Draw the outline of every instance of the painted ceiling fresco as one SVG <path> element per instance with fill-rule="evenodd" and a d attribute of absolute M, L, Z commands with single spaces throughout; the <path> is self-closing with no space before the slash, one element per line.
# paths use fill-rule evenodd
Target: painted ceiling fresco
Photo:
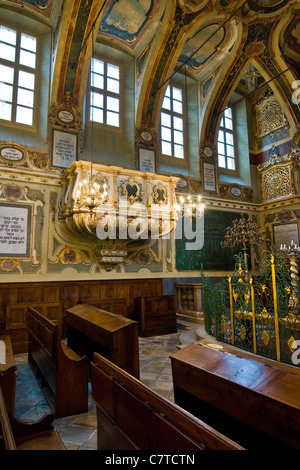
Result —
<path fill-rule="evenodd" d="M 82 83 L 86 76 L 86 64 L 91 58 L 91 30 L 98 42 L 110 45 L 136 58 L 138 104 L 137 115 L 141 121 L 151 120 L 160 107 L 164 84 L 177 69 L 188 70 L 189 75 L 195 79 L 208 84 L 206 91 L 214 85 L 213 77 L 224 63 L 233 48 L 239 49 L 236 61 L 222 78 L 218 97 L 214 103 L 215 108 L 212 117 L 222 108 L 225 95 L 229 93 L 235 79 L 251 55 L 259 58 L 266 69 L 266 75 L 272 76 L 280 73 L 280 69 L 271 56 L 267 54 L 272 33 L 281 20 L 281 14 L 289 15 L 289 8 L 294 8 L 294 17 L 299 19 L 291 25 L 288 19 L 279 37 L 280 45 L 287 64 L 297 69 L 300 56 L 299 2 L 293 0 L 182 0 L 6 0 L 6 4 L 13 3 L 29 10 L 37 17 L 43 17 L 43 21 L 47 20 L 59 42 L 57 49 L 58 62 L 55 69 L 57 88 L 52 96 L 57 103 L 67 94 L 71 96 L 75 105 L 80 104 Z M 278 82 L 287 95 L 286 84 L 281 76 Z M 213 118 L 209 126 L 213 126 Z"/>
<path fill-rule="evenodd" d="M 98 34 L 115 38 L 133 48 L 137 43 L 141 37 L 149 27 L 152 21 L 154 21 L 158 3 L 153 0 L 120 0 L 117 2 L 109 1 L 105 10 L 103 18 L 99 28 Z"/>

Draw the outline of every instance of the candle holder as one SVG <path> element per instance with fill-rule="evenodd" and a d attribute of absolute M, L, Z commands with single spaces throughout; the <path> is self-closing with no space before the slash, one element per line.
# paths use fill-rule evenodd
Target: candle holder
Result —
<path fill-rule="evenodd" d="M 243 253 L 245 268 L 248 272 L 247 248 L 251 246 L 259 245 L 265 242 L 260 226 L 257 222 L 251 220 L 249 216 L 247 221 L 243 216 L 239 219 L 234 220 L 231 227 L 227 227 L 227 231 L 225 235 L 225 240 L 219 244 L 223 247 L 241 247 Z"/>
<path fill-rule="evenodd" d="M 300 259 L 300 246 L 298 245 L 292 240 L 290 245 L 288 246 L 282 244 L 280 249 L 289 259 L 290 265 L 291 285 L 292 289 L 291 290 L 291 294 L 289 300 L 289 315 L 288 313 L 289 318 L 293 319 L 297 316 L 299 316 L 299 278 L 298 274 L 299 272 L 297 260 Z"/>

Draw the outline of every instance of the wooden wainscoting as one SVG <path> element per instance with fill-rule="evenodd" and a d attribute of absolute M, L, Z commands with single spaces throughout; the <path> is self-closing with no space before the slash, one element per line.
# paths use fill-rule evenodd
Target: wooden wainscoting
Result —
<path fill-rule="evenodd" d="M 11 334 L 14 353 L 27 352 L 27 337 L 20 337 L 21 329 L 18 328 L 19 331 L 11 331 L 5 325 L 11 325 L 10 319 L 7 316 L 7 305 L 12 304 L 36 304 L 46 302 L 62 302 L 64 310 L 77 304 L 84 300 L 89 299 L 125 298 L 127 303 L 127 316 L 134 319 L 134 299 L 140 296 L 159 295 L 163 295 L 163 281 L 161 277 L 156 279 L 131 279 L 79 281 L 23 283 L 4 283 L 0 284 L 0 297 L 1 301 L 0 310 L 0 330 L 6 330 L 7 334 Z M 21 318 L 20 323 L 24 324 L 24 313 L 22 309 L 20 311 Z M 18 319 L 14 317 L 14 324 L 18 326 Z"/>

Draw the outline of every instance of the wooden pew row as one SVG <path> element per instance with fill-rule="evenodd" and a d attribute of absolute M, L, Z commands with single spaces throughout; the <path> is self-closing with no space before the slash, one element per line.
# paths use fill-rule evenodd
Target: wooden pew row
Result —
<path fill-rule="evenodd" d="M 92 362 L 93 358 L 93 353 L 97 352 L 111 361 L 137 378 L 139 378 L 139 355 L 138 326 L 137 322 L 87 304 L 79 304 L 66 310 L 67 334 L 67 345 L 80 356 L 87 355 Z"/>
<path fill-rule="evenodd" d="M 117 280 L 113 279 L 58 281 L 1 283 L 0 288 L 0 331 L 5 328 L 6 305 L 10 304 L 31 303 L 59 302 L 68 303 L 67 308 L 76 304 L 85 299 L 90 299 L 125 298 L 127 303 L 127 316 L 131 318 L 134 312 L 134 298 L 139 296 L 152 295 L 163 295 L 163 282 L 162 278 L 148 279 L 121 279 Z"/>
<path fill-rule="evenodd" d="M 26 353 L 28 350 L 28 335 L 27 310 L 29 305 L 58 326 L 60 333 L 62 333 L 63 323 L 63 302 L 25 302 L 23 303 L 10 303 L 6 305 L 6 323 L 5 328 L 11 339 L 13 350 L 15 354 L 22 353 Z"/>
<path fill-rule="evenodd" d="M 92 397 L 96 404 L 97 412 L 97 450 L 225 450 L 243 450 L 243 448 L 234 442 L 171 402 L 161 396 L 132 376 L 99 354 L 95 352 L 91 368 Z"/>
<path fill-rule="evenodd" d="M 15 394 L 16 387 L 17 369 L 15 362 L 14 357 L 11 341 L 9 335 L 5 335 L 1 334 L 0 337 L 0 385 L 8 408 L 13 415 L 13 411 L 14 413 Z"/>
<path fill-rule="evenodd" d="M 170 356 L 172 369 L 175 403 L 197 416 L 202 418 L 209 424 L 250 450 L 269 450 L 275 448 L 279 450 L 300 450 L 300 369 L 261 357 L 252 355 L 244 351 L 211 344 L 201 340 L 195 343 L 190 344 Z"/>
<path fill-rule="evenodd" d="M 138 322 L 139 328 L 139 336 L 143 337 L 168 334 L 177 333 L 176 310 L 176 300 L 175 295 L 161 295 L 159 296 L 141 296 L 136 298 L 134 302 L 135 312 L 135 318 Z"/>
<path fill-rule="evenodd" d="M 28 362 L 38 380 L 52 410 L 56 418 L 82 413 L 88 411 L 88 390 L 89 360 L 87 356 L 80 357 L 61 340 L 60 332 L 58 326 L 53 323 L 34 309 L 28 306 L 28 330 L 29 334 L 28 355 Z"/>
<path fill-rule="evenodd" d="M 54 415 L 50 413 L 45 414 L 40 420 L 33 422 L 24 422 L 13 416 L 7 407 L 2 391 L 0 386 L 0 450 L 6 450 L 10 451 L 17 450 L 66 450 L 66 449 L 57 431 L 53 426 Z"/>
<path fill-rule="evenodd" d="M 127 317 L 127 310 L 126 299 L 124 298 L 101 298 L 99 299 L 83 299 L 78 302 L 80 304 L 86 304 L 94 306 L 97 308 L 108 311 L 109 312 L 120 315 L 124 317 Z"/>

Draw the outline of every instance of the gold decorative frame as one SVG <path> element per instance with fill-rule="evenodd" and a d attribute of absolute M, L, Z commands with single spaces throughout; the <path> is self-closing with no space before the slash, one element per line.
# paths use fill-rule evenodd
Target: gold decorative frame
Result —
<path fill-rule="evenodd" d="M 294 168 L 293 161 L 289 160 L 285 162 L 279 162 L 275 163 L 271 166 L 266 168 L 260 172 L 260 182 L 261 198 L 262 202 L 267 202 L 295 195 L 296 193 L 295 189 L 295 185 Z"/>

